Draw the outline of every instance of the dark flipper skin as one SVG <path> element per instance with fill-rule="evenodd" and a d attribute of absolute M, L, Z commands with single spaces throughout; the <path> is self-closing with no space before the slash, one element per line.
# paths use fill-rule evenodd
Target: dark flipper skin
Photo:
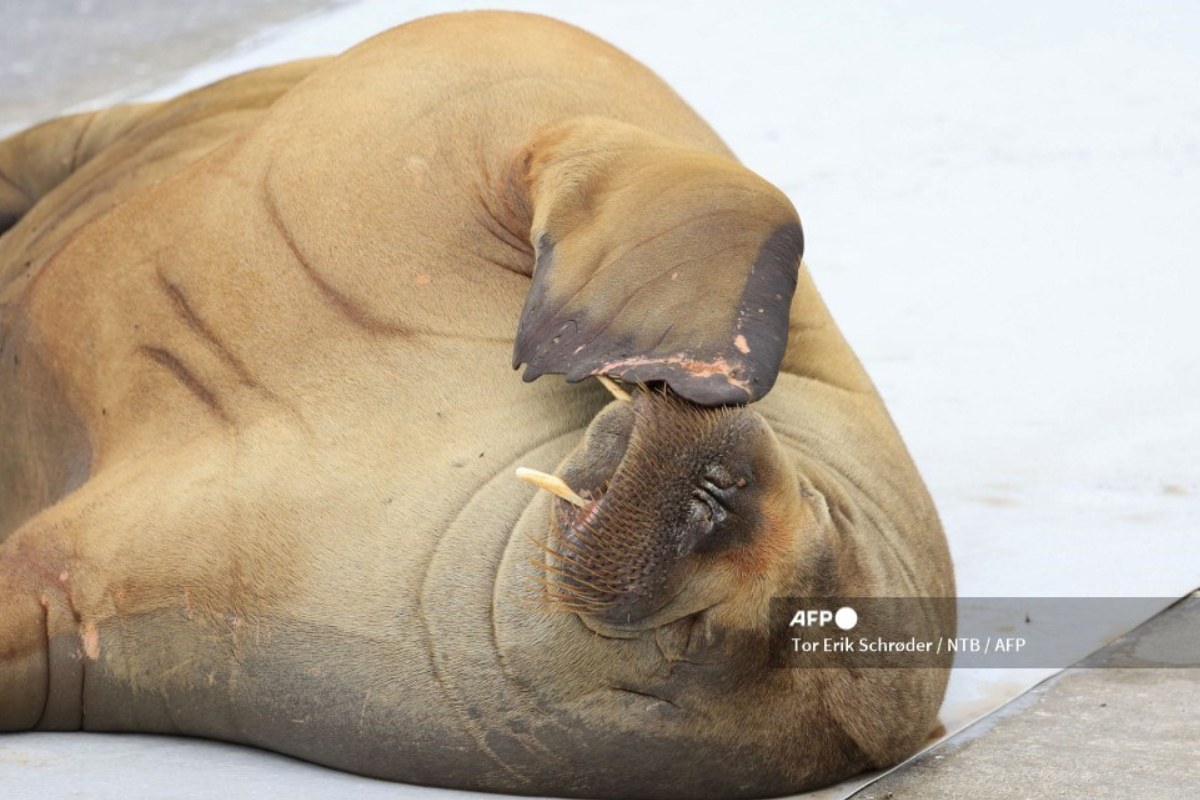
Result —
<path fill-rule="evenodd" d="M 525 381 L 547 374 L 564 374 L 570 382 L 601 374 L 633 383 L 665 382 L 679 395 L 702 405 L 746 404 L 762 398 L 775 384 L 787 341 L 789 314 L 803 248 L 803 236 L 797 214 L 783 193 L 732 160 L 670 142 L 640 129 L 606 120 L 584 118 L 542 132 L 530 146 L 529 179 L 537 257 L 533 280 L 521 317 L 513 358 L 514 366 L 526 364 Z"/>

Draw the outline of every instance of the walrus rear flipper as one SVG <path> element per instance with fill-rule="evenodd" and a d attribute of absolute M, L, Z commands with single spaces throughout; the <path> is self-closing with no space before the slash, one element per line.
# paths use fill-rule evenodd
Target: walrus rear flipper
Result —
<path fill-rule="evenodd" d="M 4 233 L 31 209 L 35 203 L 132 127 L 152 105 L 127 105 L 54 119 L 16 134 L 0 142 L 0 234 Z"/>
<path fill-rule="evenodd" d="M 261 113 L 328 59 L 313 58 L 247 72 L 182 95 L 170 101 L 116 106 L 108 109 L 54 119 L 0 141 L 0 235 L 17 223 L 38 201 L 112 146 L 106 164 L 97 164 L 88 181 L 97 181 L 104 172 L 103 183 L 77 187 L 77 202 L 63 205 L 72 211 L 92 193 L 105 193 L 120 184 L 120 196 L 127 196 L 138 186 L 156 182 L 193 162 L 231 136 L 246 130 Z"/>
<path fill-rule="evenodd" d="M 519 325 L 513 359 L 514 368 L 525 362 L 525 381 L 552 372 L 575 382 L 591 375 L 607 375 L 631 382 L 664 381 L 683 397 L 705 405 L 744 404 L 761 398 L 774 385 L 787 342 L 789 313 L 804 241 L 796 212 L 783 193 L 733 160 L 677 144 L 636 127 L 600 118 L 579 118 L 540 131 L 527 147 L 525 161 L 532 212 L 532 240 L 536 249 L 536 267 Z"/>

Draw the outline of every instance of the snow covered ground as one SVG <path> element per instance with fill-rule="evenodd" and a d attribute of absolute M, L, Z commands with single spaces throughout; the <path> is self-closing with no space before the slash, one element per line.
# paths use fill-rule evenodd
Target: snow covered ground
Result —
<path fill-rule="evenodd" d="M 505 7 L 551 14 L 609 39 L 659 72 L 719 131 L 744 162 L 788 192 L 805 222 L 808 261 L 828 304 L 880 387 L 939 505 L 955 557 L 960 595 L 1179 597 L 1200 585 L 1200 110 L 1200 6 L 1193 3 L 1040 3 L 620 2 L 506 2 Z M 251 786 L 295 785 L 297 798 L 353 791 L 360 797 L 451 796 L 443 792 L 354 779 L 270 755 L 208 743 L 97 737 L 94 744 L 26 736 L 0 743 L 0 785 L 32 787 L 37 768 L 16 764 L 21 753 L 53 769 L 64 788 L 87 786 L 87 797 L 142 797 L 130 788 L 139 763 L 171 763 L 176 774 L 196 776 L 146 797 L 228 797 L 232 788 L 212 767 L 231 768 Z M 363 0 L 284 26 L 152 93 L 161 98 L 253 66 L 342 50 L 374 33 L 423 14 L 486 5 L 461 2 Z M 955 674 L 942 718 L 952 731 L 1034 685 L 1048 670 L 962 670 Z M 1145 606 L 1131 605 L 1129 617 L 1094 625 L 1093 650 L 1142 621 Z M 96 782 L 98 762 L 116 776 L 110 793 Z M 87 764 L 88 783 L 71 783 L 72 764 Z"/>

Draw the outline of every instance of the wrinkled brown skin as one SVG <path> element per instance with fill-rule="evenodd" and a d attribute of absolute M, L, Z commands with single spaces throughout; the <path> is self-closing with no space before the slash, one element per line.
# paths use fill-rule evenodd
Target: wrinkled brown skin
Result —
<path fill-rule="evenodd" d="M 796 594 L 949 596 L 954 586 L 946 547 L 933 505 L 879 398 L 800 265 L 796 214 L 782 194 L 738 165 L 714 133 L 651 72 L 593 36 L 539 16 L 467 13 L 418 21 L 381 35 L 335 59 L 298 63 L 234 78 L 163 104 L 121 108 L 53 121 L 0 145 L 0 283 L 0 730 L 91 730 L 178 733 L 252 744 L 365 775 L 467 789 L 598 797 L 750 797 L 807 789 L 909 756 L 935 727 L 946 670 L 766 670 L 759 647 L 770 596 Z M 740 433 L 735 458 L 755 469 L 736 532 L 668 567 L 675 598 L 622 606 L 647 616 L 614 620 L 530 603 L 532 566 L 553 543 L 561 503 L 514 480 L 515 465 L 580 476 L 603 460 L 625 411 L 594 382 L 524 381 L 511 368 L 521 323 L 517 361 L 577 380 L 596 370 L 643 381 L 663 380 L 697 403 L 759 402 L 718 413 Z M 645 442 L 660 435 L 654 396 L 639 392 Z M 588 363 L 573 362 L 558 336 L 576 336 Z"/>

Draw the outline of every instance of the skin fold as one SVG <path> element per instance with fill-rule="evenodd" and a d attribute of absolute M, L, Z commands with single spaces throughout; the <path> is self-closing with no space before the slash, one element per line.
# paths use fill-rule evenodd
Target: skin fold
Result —
<path fill-rule="evenodd" d="M 876 391 L 827 312 L 803 263 L 799 218 L 785 195 L 740 165 L 704 122 L 648 69 L 589 34 L 543 17 L 475 12 L 417 20 L 336 56 L 239 75 L 166 103 L 123 107 L 51 121 L 0 144 L 0 729 L 169 732 L 251 744 L 368 776 L 465 789 L 588 797 L 758 797 L 800 791 L 906 758 L 934 728 L 949 669 L 771 669 L 764 645 L 772 596 L 952 597 L 955 585 L 944 536 L 928 494 Z M 515 480 L 518 465 L 559 475 L 585 499 L 582 509 Z M 633 397 L 615 400 L 591 375 L 622 379 Z M 950 636 L 955 623 L 930 604 L 926 628 Z"/>

